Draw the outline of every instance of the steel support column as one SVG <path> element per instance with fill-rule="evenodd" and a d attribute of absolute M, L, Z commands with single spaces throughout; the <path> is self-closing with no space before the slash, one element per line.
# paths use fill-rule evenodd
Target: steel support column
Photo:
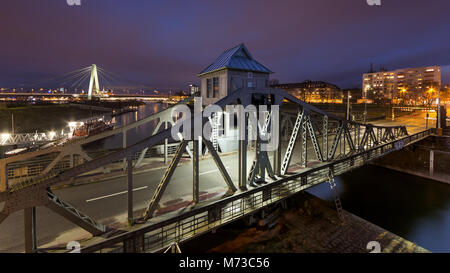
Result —
<path fill-rule="evenodd" d="M 307 123 L 305 119 L 305 121 L 301 126 L 301 130 L 302 134 L 301 133 L 302 141 L 301 166 L 305 168 L 307 167 L 307 152 L 308 154 L 307 147 Z M 304 114 L 306 119 L 307 113 L 306 114 L 306 111 Z"/>
<path fill-rule="evenodd" d="M 193 200 L 194 204 L 200 203 L 199 202 L 199 145 L 200 141 L 198 140 L 193 140 L 193 159 L 192 157 L 193 163 Z"/>
<path fill-rule="evenodd" d="M 128 223 L 131 227 L 134 223 L 133 210 L 133 167 L 132 162 L 133 162 L 131 157 L 127 157 L 127 170 L 128 174 L 127 179 L 127 185 L 128 193 L 127 191 L 128 207 Z"/>
<path fill-rule="evenodd" d="M 25 208 L 24 211 L 24 217 L 25 239 L 25 252 L 28 253 L 32 253 L 36 252 L 37 248 L 37 244 L 36 219 L 36 207 L 31 207 L 29 208 Z"/>
<path fill-rule="evenodd" d="M 278 131 L 279 132 L 271 132 L 272 135 L 271 136 L 272 138 L 275 137 L 276 143 L 274 143 L 275 147 L 274 148 L 274 171 L 275 175 L 281 175 L 281 152 L 282 154 L 281 145 L 281 140 L 280 127 Z M 280 124 L 281 118 L 281 116 L 279 112 L 278 114 L 274 116 L 277 120 L 274 121 L 278 124 Z M 278 134 L 276 137 L 275 134 Z"/>
<path fill-rule="evenodd" d="M 164 163 L 166 164 L 168 161 L 168 141 L 167 137 L 164 141 Z M 164 124 L 164 129 L 167 130 L 168 128 L 168 124 L 166 121 Z"/>
<path fill-rule="evenodd" d="M 242 111 L 243 117 L 244 115 L 243 119 L 239 117 L 243 123 L 244 124 L 240 124 L 238 130 L 239 138 L 238 142 L 239 148 L 239 188 L 242 190 L 247 190 L 247 149 L 248 143 L 247 118 L 248 114 Z"/>
<path fill-rule="evenodd" d="M 304 111 L 299 111 L 297 115 L 297 118 L 290 137 L 289 140 L 288 146 L 285 153 L 281 167 L 281 174 L 284 175 L 288 169 L 292 156 L 293 151 L 294 151 L 297 140 L 298 133 L 302 125 L 305 116 Z"/>
<path fill-rule="evenodd" d="M 124 150 L 127 146 L 127 132 L 125 129 L 122 133 L 122 146 Z M 124 158 L 123 161 L 123 171 L 127 170 L 126 169 L 127 164 L 126 162 L 126 158 Z"/>

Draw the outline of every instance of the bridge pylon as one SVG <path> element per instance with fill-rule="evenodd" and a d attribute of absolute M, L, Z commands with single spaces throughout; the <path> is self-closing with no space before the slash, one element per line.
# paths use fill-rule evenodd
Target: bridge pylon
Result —
<path fill-rule="evenodd" d="M 96 64 L 92 64 L 91 70 L 91 74 L 90 79 L 88 93 L 88 99 L 91 100 L 92 98 L 92 94 L 97 95 L 101 92 L 100 91 L 97 68 Z"/>

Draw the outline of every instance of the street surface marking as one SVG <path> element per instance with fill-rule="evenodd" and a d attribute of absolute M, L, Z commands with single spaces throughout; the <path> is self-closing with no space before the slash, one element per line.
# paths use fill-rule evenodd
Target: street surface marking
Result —
<path fill-rule="evenodd" d="M 112 194 L 99 197 L 86 200 L 86 202 L 90 202 L 111 197 L 127 193 L 129 191 L 124 191 L 120 192 Z M 141 187 L 133 189 L 133 191 L 137 191 L 140 190 L 145 189 L 149 186 L 145 186 Z"/>
<path fill-rule="evenodd" d="M 210 173 L 217 172 L 220 170 L 216 169 L 214 170 L 207 171 L 205 172 L 199 173 L 199 175 L 202 175 Z M 229 166 L 224 166 L 226 170 L 227 168 L 228 170 Z"/>

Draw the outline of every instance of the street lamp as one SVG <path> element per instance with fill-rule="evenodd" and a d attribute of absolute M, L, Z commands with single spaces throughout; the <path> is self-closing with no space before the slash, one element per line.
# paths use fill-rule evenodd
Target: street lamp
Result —
<path fill-rule="evenodd" d="M 351 99 L 350 91 L 348 91 L 347 98 L 347 120 L 351 119 L 350 118 L 350 97 Z"/>
<path fill-rule="evenodd" d="M 441 127 L 441 115 L 440 98 L 440 88 L 438 88 L 438 99 L 437 104 L 438 110 L 437 114 L 438 122 L 438 134 L 440 135 L 442 134 Z"/>
<path fill-rule="evenodd" d="M 367 86 L 364 91 L 364 114 L 363 112 L 364 119 L 364 123 L 366 123 L 367 113 L 367 91 L 369 87 L 370 86 Z"/>

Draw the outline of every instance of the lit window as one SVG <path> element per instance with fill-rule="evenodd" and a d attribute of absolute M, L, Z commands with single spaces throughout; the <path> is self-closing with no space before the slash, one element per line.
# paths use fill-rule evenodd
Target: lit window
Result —
<path fill-rule="evenodd" d="M 212 88 L 213 90 L 212 85 L 212 79 L 207 79 L 207 95 L 206 93 L 207 98 L 211 98 L 213 94 L 211 93 L 213 93 Z"/>
<path fill-rule="evenodd" d="M 214 77 L 213 80 L 213 96 L 214 98 L 218 98 L 219 96 L 219 79 L 218 77 Z"/>

